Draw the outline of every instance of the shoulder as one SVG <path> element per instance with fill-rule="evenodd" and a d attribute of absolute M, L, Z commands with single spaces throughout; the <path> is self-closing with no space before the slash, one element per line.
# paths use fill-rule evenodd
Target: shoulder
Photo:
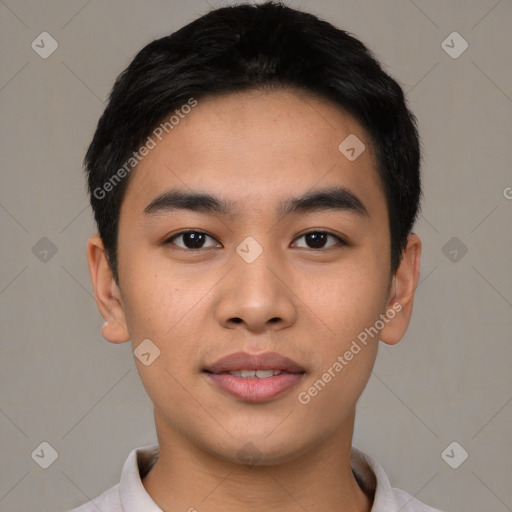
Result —
<path fill-rule="evenodd" d="M 124 464 L 121 475 L 120 482 L 102 493 L 96 498 L 78 507 L 65 512 L 137 512 L 140 510 L 160 512 L 160 510 L 145 490 L 141 478 L 149 471 L 156 461 L 159 455 L 159 448 L 158 444 L 154 444 L 133 449 L 128 456 Z"/>
<path fill-rule="evenodd" d="M 395 488 L 391 489 L 394 501 L 401 512 L 443 512 L 438 509 L 433 508 L 421 502 L 406 492 Z"/>
<path fill-rule="evenodd" d="M 120 496 L 120 484 L 116 484 L 116 485 L 107 490 L 96 498 L 78 507 L 68 511 L 69 512 L 98 512 L 99 509 L 103 512 L 123 512 Z"/>
<path fill-rule="evenodd" d="M 376 459 L 353 447 L 351 463 L 353 473 L 361 488 L 369 495 L 373 497 L 373 506 L 370 512 L 442 512 L 423 503 L 406 492 L 391 486 L 390 482 L 383 468 Z"/>

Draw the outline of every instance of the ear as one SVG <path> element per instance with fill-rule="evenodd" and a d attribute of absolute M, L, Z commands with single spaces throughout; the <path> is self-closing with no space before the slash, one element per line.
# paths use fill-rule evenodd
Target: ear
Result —
<path fill-rule="evenodd" d="M 106 254 L 102 240 L 99 235 L 92 235 L 88 241 L 87 248 L 87 255 L 89 271 L 98 309 L 103 317 L 106 321 L 102 329 L 102 336 L 108 341 L 114 343 L 123 343 L 129 341 L 130 338 L 126 324 L 124 308 L 122 303 L 120 291 L 114 279 L 113 274 L 107 259 Z"/>
<path fill-rule="evenodd" d="M 402 259 L 392 281 L 387 309 L 387 311 L 393 310 L 396 314 L 383 328 L 380 335 L 380 340 L 389 345 L 393 345 L 399 342 L 402 338 L 407 330 L 412 313 L 414 296 L 418 284 L 420 269 L 421 245 L 421 241 L 416 234 L 412 233 L 408 236 L 408 243 L 402 254 Z"/>

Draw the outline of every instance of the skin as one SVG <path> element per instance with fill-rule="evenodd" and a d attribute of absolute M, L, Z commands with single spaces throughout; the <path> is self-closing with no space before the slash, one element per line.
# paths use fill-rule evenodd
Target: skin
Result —
<path fill-rule="evenodd" d="M 364 495 L 350 470 L 350 456 L 356 403 L 369 379 L 380 340 L 390 345 L 401 341 L 409 323 L 419 274 L 421 241 L 411 233 L 398 271 L 390 273 L 390 238 L 387 208 L 370 139 L 362 127 L 330 102 L 290 90 L 270 92 L 245 92 L 204 99 L 139 164 L 130 181 L 121 207 L 118 246 L 119 286 L 115 283 L 98 234 L 88 241 L 88 264 L 98 307 L 105 320 L 103 337 L 114 344 L 131 340 L 134 349 L 148 337 L 162 353 L 149 367 L 134 359 L 143 384 L 153 404 L 161 457 L 142 483 L 151 497 L 166 512 L 195 508 L 199 511 L 267 511 L 271 502 L 273 511 L 370 511 L 373 497 Z M 262 404 L 242 402 L 217 389 L 202 372 L 205 365 L 238 350 L 257 354 L 273 351 L 291 358 L 307 369 L 302 381 L 290 392 Z M 316 211 L 279 218 L 275 209 L 281 200 L 327 186 L 345 186 L 365 204 L 368 217 L 349 211 Z M 174 187 L 209 193 L 235 203 L 235 212 L 225 217 L 183 210 L 170 211 L 149 217 L 144 208 L 160 194 Z M 350 346 L 353 340 L 397 302 L 403 307 L 365 347 L 305 406 L 298 401 L 297 394 L 311 387 Z M 349 134 L 355 134 L 367 149 L 352 163 L 337 148 Z M 235 252 L 238 245 L 250 235 L 264 250 L 254 262 L 248 263 Z M 191 229 L 208 233 L 202 249 L 187 249 L 188 237 L 179 236 L 165 243 L 172 235 Z M 323 248 L 315 248 L 303 234 L 310 231 L 332 233 L 348 241 L 348 246 L 329 236 Z M 258 461 L 244 465 L 238 453 L 249 442 L 257 448 Z"/>

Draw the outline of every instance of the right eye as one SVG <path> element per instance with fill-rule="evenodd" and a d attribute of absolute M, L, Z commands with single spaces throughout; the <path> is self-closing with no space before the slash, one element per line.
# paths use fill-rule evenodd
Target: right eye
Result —
<path fill-rule="evenodd" d="M 184 231 L 174 235 L 166 240 L 163 245 L 171 244 L 175 245 L 182 249 L 189 250 L 195 250 L 205 248 L 204 243 L 207 238 L 215 240 L 213 237 L 204 232 L 200 231 L 188 230 L 189 231 Z M 181 239 L 183 245 L 178 244 L 173 241 L 176 239 Z M 215 247 L 215 245 L 211 246 L 206 246 L 206 248 Z"/>

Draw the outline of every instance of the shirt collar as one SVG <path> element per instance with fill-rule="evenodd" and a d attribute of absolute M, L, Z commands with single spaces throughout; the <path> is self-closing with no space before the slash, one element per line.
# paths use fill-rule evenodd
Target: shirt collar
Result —
<path fill-rule="evenodd" d="M 354 475 L 360 486 L 369 496 L 373 496 L 373 504 L 371 512 L 388 512 L 397 510 L 394 493 L 389 480 L 382 466 L 373 458 L 352 446 L 351 465 Z"/>
<path fill-rule="evenodd" d="M 149 471 L 157 460 L 159 453 L 159 444 L 154 444 L 134 449 L 131 451 L 124 465 L 120 481 L 120 496 L 122 507 L 124 512 L 139 512 L 143 510 L 146 512 L 162 512 L 146 491 L 141 480 Z"/>

